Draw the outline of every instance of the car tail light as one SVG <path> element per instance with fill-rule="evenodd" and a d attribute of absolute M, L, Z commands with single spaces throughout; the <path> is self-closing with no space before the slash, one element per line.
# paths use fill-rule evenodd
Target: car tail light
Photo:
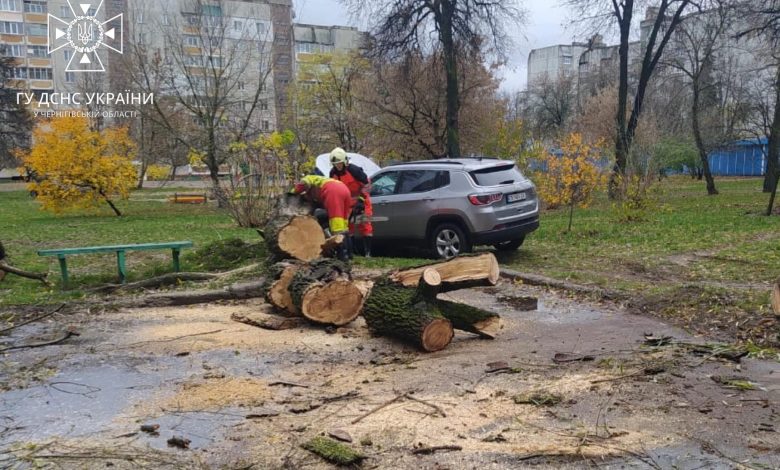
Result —
<path fill-rule="evenodd" d="M 468 198 L 471 203 L 476 206 L 490 205 L 503 199 L 503 193 L 494 193 L 496 194 L 478 195 L 469 195 Z"/>

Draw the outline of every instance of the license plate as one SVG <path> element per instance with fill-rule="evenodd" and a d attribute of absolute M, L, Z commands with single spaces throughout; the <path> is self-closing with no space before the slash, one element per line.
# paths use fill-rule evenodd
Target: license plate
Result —
<path fill-rule="evenodd" d="M 527 194 L 523 192 L 518 193 L 510 194 L 507 197 L 507 202 L 510 203 L 521 201 L 525 200 L 527 198 Z"/>

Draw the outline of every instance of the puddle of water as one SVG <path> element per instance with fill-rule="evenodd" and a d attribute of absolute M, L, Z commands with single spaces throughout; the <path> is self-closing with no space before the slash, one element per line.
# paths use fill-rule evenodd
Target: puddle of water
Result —
<path fill-rule="evenodd" d="M 13 418 L 14 426 L 23 428 L 12 433 L 13 440 L 35 440 L 55 436 L 77 437 L 93 434 L 107 427 L 114 418 L 118 414 L 130 403 L 142 399 L 149 394 L 148 390 L 156 388 L 167 378 L 165 374 L 161 375 L 145 374 L 139 371 L 120 366 L 107 365 L 99 367 L 84 369 L 70 369 L 63 371 L 42 385 L 20 390 L 9 391 L 0 395 L 0 414 Z"/>

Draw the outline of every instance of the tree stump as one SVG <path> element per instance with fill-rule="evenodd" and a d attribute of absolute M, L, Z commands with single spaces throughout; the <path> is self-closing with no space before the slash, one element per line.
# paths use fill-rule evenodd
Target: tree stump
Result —
<path fill-rule="evenodd" d="M 294 273 L 288 288 L 292 302 L 297 312 L 313 322 L 341 326 L 353 321 L 360 313 L 365 299 L 365 291 L 352 280 L 348 265 L 337 260 L 329 259 L 319 259 L 307 265 L 302 266 Z"/>

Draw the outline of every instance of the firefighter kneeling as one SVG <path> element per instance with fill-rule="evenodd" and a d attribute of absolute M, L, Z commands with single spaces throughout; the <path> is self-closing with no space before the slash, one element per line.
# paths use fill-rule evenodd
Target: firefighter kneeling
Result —
<path fill-rule="evenodd" d="M 302 178 L 293 188 L 292 193 L 302 195 L 311 202 L 320 205 L 326 210 L 328 218 L 328 228 L 332 236 L 343 234 L 345 242 L 341 244 L 338 250 L 338 258 L 343 261 L 348 261 L 351 251 L 348 233 L 349 229 L 348 220 L 352 211 L 353 201 L 348 187 L 340 181 L 316 175 L 309 175 Z"/>

